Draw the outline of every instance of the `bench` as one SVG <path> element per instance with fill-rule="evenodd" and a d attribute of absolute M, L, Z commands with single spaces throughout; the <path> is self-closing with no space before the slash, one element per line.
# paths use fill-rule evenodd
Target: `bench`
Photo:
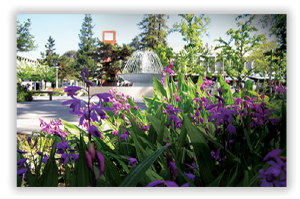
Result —
<path fill-rule="evenodd" d="M 52 101 L 52 95 L 55 93 L 63 94 L 63 92 L 59 92 L 47 91 L 34 91 L 31 93 L 45 93 L 49 94 L 49 100 Z"/>

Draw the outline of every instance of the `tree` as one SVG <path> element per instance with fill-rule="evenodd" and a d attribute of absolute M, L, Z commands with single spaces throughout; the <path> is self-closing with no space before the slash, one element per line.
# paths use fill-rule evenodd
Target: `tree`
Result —
<path fill-rule="evenodd" d="M 162 45 L 166 45 L 167 44 L 166 39 L 168 27 L 166 24 L 166 20 L 170 17 L 168 15 L 162 14 L 145 14 L 143 20 L 139 23 L 138 24 L 139 27 L 142 32 L 137 36 L 136 36 L 130 44 L 131 47 L 135 47 L 138 50 L 144 50 L 148 49 L 153 50 L 160 44 Z"/>
<path fill-rule="evenodd" d="M 17 79 L 18 81 L 29 80 L 32 76 L 34 74 L 34 70 L 31 64 L 24 62 L 26 61 L 21 61 L 17 60 Z"/>
<path fill-rule="evenodd" d="M 284 53 L 286 53 L 286 40 L 287 32 L 286 25 L 287 23 L 286 14 L 272 14 L 270 15 L 264 15 L 264 17 L 260 20 L 260 24 L 261 22 L 263 28 L 265 28 L 269 27 L 270 29 L 270 35 L 275 35 L 279 44 L 278 48 L 276 48 Z"/>
<path fill-rule="evenodd" d="M 42 60 L 40 62 L 41 64 L 45 64 L 49 66 L 50 67 L 54 67 L 58 65 L 58 59 L 59 55 L 55 53 L 56 48 L 54 48 L 55 46 L 55 40 L 50 36 L 49 35 L 48 42 L 45 46 L 46 50 L 45 54 L 44 52 L 41 52 Z"/>
<path fill-rule="evenodd" d="M 130 46 L 123 44 L 123 46 L 113 45 L 109 43 L 105 43 L 99 40 L 98 39 L 97 53 L 101 61 L 102 68 L 99 72 L 105 72 L 105 76 L 109 78 L 109 79 L 113 79 L 116 80 L 118 75 L 125 65 L 125 62 L 129 59 L 131 54 L 133 50 Z"/>
<path fill-rule="evenodd" d="M 38 81 L 44 80 L 46 85 L 47 82 L 52 82 L 50 83 L 54 84 L 56 80 L 56 74 L 55 69 L 54 67 L 50 67 L 47 65 L 41 65 L 41 64 L 36 67 L 36 75 L 38 78 L 37 82 Z"/>
<path fill-rule="evenodd" d="M 162 64 L 162 66 L 169 66 L 170 62 L 170 60 L 174 58 L 173 51 L 174 50 L 170 47 L 159 44 L 155 49 L 155 51 L 160 60 Z"/>
<path fill-rule="evenodd" d="M 135 49 L 136 50 L 142 50 L 143 48 L 143 44 L 142 46 L 141 40 L 139 36 L 135 36 L 131 43 L 129 43 L 129 45 L 130 47 Z"/>
<path fill-rule="evenodd" d="M 203 40 L 201 39 L 204 35 L 208 35 L 207 32 L 207 26 L 210 22 L 210 19 L 203 14 L 198 17 L 193 14 L 179 14 L 182 18 L 181 23 L 175 23 L 170 31 L 171 32 L 178 32 L 182 34 L 183 40 L 187 42 L 182 51 L 176 56 L 177 61 L 174 63 L 175 67 L 178 65 L 177 67 L 186 72 L 196 73 L 200 74 L 204 73 L 204 66 L 200 67 L 200 62 L 199 57 L 206 57 L 208 52 L 209 52 L 207 46 L 203 45 Z M 187 71 L 184 70 L 183 66 L 187 66 Z"/>
<path fill-rule="evenodd" d="M 27 22 L 24 22 L 24 24 L 20 24 L 19 20 L 17 20 L 17 52 L 27 52 L 35 50 L 38 46 L 36 45 L 34 45 L 35 39 L 34 41 L 34 37 L 31 33 L 30 35 L 30 29 L 31 23 L 30 19 L 27 19 Z"/>
<path fill-rule="evenodd" d="M 237 26 L 240 28 L 236 30 L 231 29 L 227 31 L 227 35 L 231 36 L 229 42 L 224 41 L 221 37 L 219 39 L 215 39 L 215 41 L 218 41 L 222 44 L 216 47 L 215 46 L 215 50 L 220 48 L 222 49 L 221 53 L 218 53 L 218 61 L 222 61 L 224 57 L 226 61 L 224 64 L 227 75 L 236 77 L 238 80 L 238 86 L 240 85 L 241 81 L 252 73 L 251 68 L 248 72 L 244 67 L 244 63 L 246 62 L 246 55 L 252 51 L 254 47 L 258 45 L 261 40 L 265 35 L 258 35 L 250 36 L 250 34 L 259 31 L 256 27 L 252 25 L 254 18 L 258 15 L 251 15 L 249 16 L 243 16 L 246 18 L 250 18 L 243 23 L 238 21 Z M 236 21 L 243 17 L 241 15 L 236 18 Z M 228 63 L 231 59 L 231 69 Z M 232 47 L 232 41 L 235 44 Z"/>
<path fill-rule="evenodd" d="M 63 54 L 63 55 L 59 57 L 59 61 L 58 78 L 62 80 L 64 79 L 68 79 L 68 80 L 76 78 L 75 77 L 75 72 L 71 66 L 72 62 L 73 61 L 74 61 L 73 55 L 77 52 L 75 51 L 67 51 L 67 52 Z"/>
<path fill-rule="evenodd" d="M 78 79 L 80 76 L 80 72 L 85 66 L 89 71 L 90 77 L 94 78 L 99 77 L 100 73 L 99 72 L 97 64 L 99 62 L 98 57 L 96 53 L 96 38 L 93 37 L 93 33 L 94 34 L 92 30 L 94 27 L 92 24 L 92 18 L 90 14 L 86 14 L 83 21 L 79 36 L 80 41 L 78 45 L 79 49 L 75 55 L 75 60 L 73 64 L 72 65 L 73 69 L 77 72 L 75 74 Z"/>

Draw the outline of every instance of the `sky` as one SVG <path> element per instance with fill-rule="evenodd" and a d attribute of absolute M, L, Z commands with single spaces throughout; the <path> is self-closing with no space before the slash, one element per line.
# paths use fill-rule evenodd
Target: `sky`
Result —
<path fill-rule="evenodd" d="M 84 18 L 84 14 L 17 14 L 17 20 L 23 24 L 29 18 L 31 21 L 30 33 L 35 37 L 35 44 L 39 45 L 35 51 L 19 53 L 34 58 L 41 58 L 40 52 L 45 52 L 45 45 L 48 41 L 50 35 L 55 41 L 56 54 L 61 55 L 70 50 L 78 50 L 79 37 L 80 31 Z M 129 44 L 135 36 L 136 36 L 141 32 L 137 24 L 143 19 L 143 14 L 92 14 L 92 23 L 94 26 L 93 30 L 94 36 L 101 40 L 102 40 L 102 31 L 109 30 L 115 30 L 117 33 L 117 41 L 118 45 Z M 231 28 L 236 29 L 238 28 L 235 19 L 238 15 L 234 14 L 207 14 L 211 21 L 208 28 L 209 37 L 205 36 L 202 38 L 204 43 L 213 44 L 219 44 L 213 40 L 222 37 L 225 41 L 229 41 L 230 37 L 226 35 L 226 31 Z M 177 32 L 169 34 L 166 41 L 171 44 L 184 44 L 181 34 Z M 167 21 L 167 25 L 170 29 L 176 22 L 180 22 L 182 18 L 176 14 L 169 14 L 169 18 Z M 268 30 L 260 28 L 259 34 L 268 32 L 266 31 Z"/>

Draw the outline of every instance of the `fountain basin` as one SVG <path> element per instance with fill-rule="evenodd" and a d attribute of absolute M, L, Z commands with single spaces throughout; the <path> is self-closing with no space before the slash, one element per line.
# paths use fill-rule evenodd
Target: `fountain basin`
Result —
<path fill-rule="evenodd" d="M 125 73 L 123 74 L 119 74 L 118 77 L 131 83 L 132 82 L 134 87 L 149 87 L 153 86 L 153 74 L 160 82 L 162 78 L 161 73 Z"/>

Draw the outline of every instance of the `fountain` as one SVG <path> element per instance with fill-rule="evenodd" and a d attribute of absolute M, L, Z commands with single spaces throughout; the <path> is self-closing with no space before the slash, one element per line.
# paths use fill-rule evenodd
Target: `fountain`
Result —
<path fill-rule="evenodd" d="M 153 75 L 155 75 L 160 82 L 161 78 L 161 74 L 163 67 L 156 53 L 151 51 L 135 51 L 127 62 L 124 68 L 123 73 L 118 75 L 118 78 L 120 78 L 129 82 L 132 82 L 134 87 L 146 87 L 153 86 Z"/>

